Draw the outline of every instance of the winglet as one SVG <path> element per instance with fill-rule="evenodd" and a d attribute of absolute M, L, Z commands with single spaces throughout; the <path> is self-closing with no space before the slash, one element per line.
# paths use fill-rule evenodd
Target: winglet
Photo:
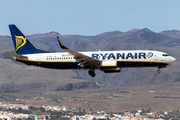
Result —
<path fill-rule="evenodd" d="M 64 45 L 60 39 L 61 38 L 57 37 L 59 43 L 62 49 L 68 49 L 68 48 L 64 46 Z"/>

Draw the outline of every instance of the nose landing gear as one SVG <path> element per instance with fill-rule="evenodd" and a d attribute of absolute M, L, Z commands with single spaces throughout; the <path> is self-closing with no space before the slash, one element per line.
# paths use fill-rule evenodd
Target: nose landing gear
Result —
<path fill-rule="evenodd" d="M 91 77 L 95 77 L 96 75 L 94 71 L 96 71 L 94 69 L 90 69 L 88 72 L 88 73 Z"/>
<path fill-rule="evenodd" d="M 157 72 L 159 75 L 161 72 L 161 70 L 158 69 Z"/>
<path fill-rule="evenodd" d="M 167 67 L 165 66 L 167 65 L 163 66 L 159 66 L 157 72 L 159 75 L 161 73 L 160 69 L 163 68 Z"/>

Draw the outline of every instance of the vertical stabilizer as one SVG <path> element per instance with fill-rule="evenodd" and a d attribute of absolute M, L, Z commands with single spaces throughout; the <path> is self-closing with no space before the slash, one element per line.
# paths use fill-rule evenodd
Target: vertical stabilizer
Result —
<path fill-rule="evenodd" d="M 48 51 L 46 51 L 40 50 L 35 48 L 23 34 L 14 24 L 10 25 L 9 26 L 9 27 L 11 34 L 15 49 L 16 53 L 21 55 L 24 54 L 28 54 L 39 53 L 43 53 Z"/>

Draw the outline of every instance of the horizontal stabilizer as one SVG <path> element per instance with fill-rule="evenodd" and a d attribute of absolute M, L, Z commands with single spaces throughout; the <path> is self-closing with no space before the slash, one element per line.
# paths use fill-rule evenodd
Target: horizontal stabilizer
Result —
<path fill-rule="evenodd" d="M 28 57 L 21 55 L 13 53 L 6 51 L 4 52 L 16 58 L 23 59 L 27 59 Z"/>

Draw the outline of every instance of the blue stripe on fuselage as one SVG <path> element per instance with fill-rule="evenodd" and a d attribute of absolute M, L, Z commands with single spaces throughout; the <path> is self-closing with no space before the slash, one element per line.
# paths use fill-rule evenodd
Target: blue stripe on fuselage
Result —
<path fill-rule="evenodd" d="M 170 65 L 167 63 L 163 62 L 149 61 L 145 62 L 147 61 L 138 61 L 140 62 L 136 61 L 117 61 L 117 65 L 119 68 L 132 67 L 156 67 Z"/>
<path fill-rule="evenodd" d="M 81 68 L 77 65 L 80 63 L 76 62 L 56 62 L 52 61 L 54 62 L 48 62 L 50 61 L 46 62 L 42 61 L 44 62 L 38 61 L 29 61 L 17 59 L 15 60 L 23 63 L 27 65 L 32 65 L 40 67 L 50 68 L 55 69 L 76 69 Z"/>

